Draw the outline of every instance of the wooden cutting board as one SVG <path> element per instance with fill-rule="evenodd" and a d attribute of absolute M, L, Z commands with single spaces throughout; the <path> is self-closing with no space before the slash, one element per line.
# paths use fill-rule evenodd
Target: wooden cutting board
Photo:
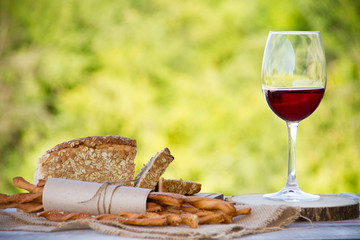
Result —
<path fill-rule="evenodd" d="M 221 193 L 196 193 L 198 194 L 194 194 L 194 196 L 203 197 L 211 198 L 216 199 L 224 200 L 224 195 Z"/>
<path fill-rule="evenodd" d="M 249 205 L 253 204 L 278 205 L 282 205 L 299 206 L 301 209 L 301 215 L 313 221 L 335 221 L 359 218 L 359 201 L 334 195 L 320 195 L 320 200 L 311 202 L 299 202 L 295 203 L 291 202 L 280 201 L 264 199 L 262 194 L 249 194 L 247 195 L 241 195 L 230 197 L 226 200 L 233 202 L 237 204 L 244 204 Z M 299 218 L 299 220 L 305 220 L 303 219 Z"/>

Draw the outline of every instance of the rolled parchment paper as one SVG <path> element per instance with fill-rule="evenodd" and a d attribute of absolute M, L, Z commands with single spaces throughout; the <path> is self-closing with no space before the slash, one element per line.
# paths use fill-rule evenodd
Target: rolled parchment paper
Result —
<path fill-rule="evenodd" d="M 106 183 L 102 184 L 98 183 L 56 178 L 49 178 L 44 186 L 43 197 L 43 205 L 45 211 L 52 210 L 59 210 L 67 212 L 83 212 L 96 215 L 106 213 L 117 214 L 122 211 L 139 213 L 146 212 L 146 201 L 151 189 L 129 187 Z"/>

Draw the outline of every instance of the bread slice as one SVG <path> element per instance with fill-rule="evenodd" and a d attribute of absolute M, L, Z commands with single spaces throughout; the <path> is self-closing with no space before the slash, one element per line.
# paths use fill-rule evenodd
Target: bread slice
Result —
<path fill-rule="evenodd" d="M 189 181 L 185 181 L 181 179 L 167 179 L 161 178 L 158 184 L 158 191 L 161 192 L 168 192 L 177 193 L 185 195 L 192 195 L 197 193 L 200 192 L 201 188 L 201 184 L 199 183 Z"/>
<path fill-rule="evenodd" d="M 81 138 L 61 143 L 46 152 L 39 158 L 37 168 L 34 177 L 35 185 L 40 179 L 57 178 L 63 178 L 102 183 L 107 181 L 114 182 L 128 182 L 133 179 L 135 172 L 135 168 L 134 159 L 136 155 L 136 140 L 119 136 L 93 136 L 91 137 Z"/>
<path fill-rule="evenodd" d="M 161 152 L 159 152 L 153 157 L 141 168 L 140 172 L 136 175 L 135 180 L 135 187 L 146 188 L 154 190 L 159 181 L 160 178 L 165 171 L 168 166 L 174 159 L 174 158 L 171 154 L 169 149 L 168 148 L 164 148 Z"/>

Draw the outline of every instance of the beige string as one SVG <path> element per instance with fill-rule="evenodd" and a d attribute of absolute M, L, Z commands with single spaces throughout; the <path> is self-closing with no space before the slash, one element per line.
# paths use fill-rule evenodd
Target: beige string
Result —
<path fill-rule="evenodd" d="M 314 227 L 314 224 L 312 220 L 311 219 L 300 214 L 299 217 L 300 218 L 301 218 L 307 221 L 311 224 L 311 227 Z"/>
<path fill-rule="evenodd" d="M 305 220 L 310 223 L 310 226 L 306 227 L 301 227 L 303 226 L 299 227 L 292 227 L 291 229 L 293 230 L 298 229 L 296 230 L 310 229 L 314 228 L 314 224 L 312 220 L 311 219 L 300 214 L 298 218 L 301 218 Z"/>
<path fill-rule="evenodd" d="M 112 182 L 108 181 L 104 182 L 98 189 L 94 195 L 89 199 L 78 203 L 85 203 L 91 201 L 96 198 L 97 198 L 97 209 L 99 215 L 101 213 L 100 208 L 100 201 L 102 196 L 102 208 L 104 213 L 110 213 L 112 200 L 114 194 L 118 188 L 123 186 L 128 183 L 133 181 L 135 180 L 124 180 L 122 181 L 116 182 Z M 109 204 L 108 209 L 106 209 L 105 200 L 106 194 L 107 188 L 108 190 L 109 185 L 116 185 L 111 194 L 111 196 Z"/>

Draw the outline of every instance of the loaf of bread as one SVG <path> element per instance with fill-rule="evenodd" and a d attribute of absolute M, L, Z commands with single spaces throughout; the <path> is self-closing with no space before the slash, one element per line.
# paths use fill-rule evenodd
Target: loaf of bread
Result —
<path fill-rule="evenodd" d="M 134 179 L 135 169 L 135 165 L 134 161 L 137 147 L 136 140 L 119 136 L 94 136 L 92 137 L 80 138 L 65 142 L 59 144 L 47 151 L 39 158 L 37 168 L 35 172 L 34 179 L 35 185 L 41 180 L 45 180 L 49 178 L 62 178 L 93 182 L 110 182 L 119 183 L 126 186 L 133 186 L 143 188 L 147 188 L 161 192 L 169 192 L 178 193 L 186 195 L 192 195 L 201 191 L 201 184 L 180 179 L 167 179 L 161 178 L 163 174 L 169 165 L 174 159 L 168 148 L 165 148 L 150 159 L 141 169 Z"/>
<path fill-rule="evenodd" d="M 47 151 L 39 158 L 37 168 L 34 177 L 35 185 L 40 179 L 57 178 L 73 179 L 77 180 L 95 182 L 121 182 L 128 186 L 133 184 L 129 181 L 134 178 L 135 168 L 134 159 L 136 155 L 136 140 L 119 136 L 95 136 L 91 137 L 81 138 L 65 142 L 59 144 Z"/>
<path fill-rule="evenodd" d="M 158 187 L 157 185 L 158 192 L 168 192 L 177 193 L 185 195 L 192 195 L 197 193 L 200 192 L 201 188 L 201 184 L 199 183 L 189 181 L 185 181 L 181 179 L 166 179 L 162 178 L 159 180 Z"/>
<path fill-rule="evenodd" d="M 140 172 L 136 175 L 135 180 L 135 187 L 146 188 L 154 190 L 158 183 L 160 179 L 160 178 L 165 171 L 168 166 L 174 159 L 174 158 L 171 154 L 169 149 L 168 148 L 164 148 L 161 152 L 159 152 L 153 157 L 141 168 Z"/>

